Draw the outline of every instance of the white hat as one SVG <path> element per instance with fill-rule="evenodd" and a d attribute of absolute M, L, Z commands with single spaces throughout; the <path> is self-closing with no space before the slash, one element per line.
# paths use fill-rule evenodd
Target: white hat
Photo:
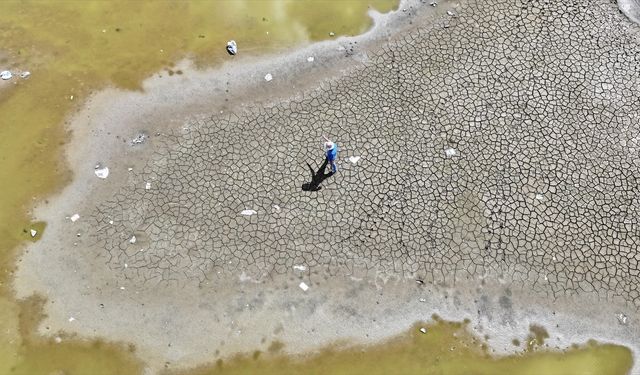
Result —
<path fill-rule="evenodd" d="M 333 142 L 329 141 L 328 141 L 326 142 L 325 143 L 325 148 L 326 150 L 330 150 L 334 148 L 335 144 Z"/>

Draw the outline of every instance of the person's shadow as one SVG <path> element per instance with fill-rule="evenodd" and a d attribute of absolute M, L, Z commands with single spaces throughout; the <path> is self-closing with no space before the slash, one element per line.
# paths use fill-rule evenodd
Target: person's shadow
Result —
<path fill-rule="evenodd" d="M 304 191 L 317 191 L 321 189 L 320 184 L 326 179 L 334 174 L 331 170 L 329 173 L 325 173 L 326 168 L 329 160 L 325 158 L 324 162 L 318 170 L 319 171 L 314 171 L 309 162 L 307 165 L 311 173 L 311 181 L 303 184 L 301 189 Z"/>

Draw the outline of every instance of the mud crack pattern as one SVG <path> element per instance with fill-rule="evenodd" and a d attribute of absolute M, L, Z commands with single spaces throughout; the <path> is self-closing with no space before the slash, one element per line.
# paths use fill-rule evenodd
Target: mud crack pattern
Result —
<path fill-rule="evenodd" d="M 191 124 L 168 140 L 143 172 L 130 179 L 132 183 L 95 211 L 95 239 L 109 266 L 123 271 L 125 277 L 155 282 L 205 281 L 225 272 L 259 275 L 289 272 L 295 264 L 341 272 L 360 267 L 393 274 L 414 275 L 430 282 L 446 282 L 496 273 L 554 295 L 589 292 L 608 298 L 616 296 L 639 305 L 639 226 L 640 76 L 638 30 L 609 1 L 490 1 L 463 3 L 454 17 L 446 16 L 433 27 L 418 28 L 370 54 L 368 62 L 351 76 L 324 83 L 298 100 Z M 300 186 L 310 180 L 307 161 L 316 169 L 322 161 L 321 134 L 332 136 L 340 145 L 339 173 L 324 182 L 322 191 L 304 192 Z M 254 215 L 240 215 L 243 210 L 255 210 Z"/>

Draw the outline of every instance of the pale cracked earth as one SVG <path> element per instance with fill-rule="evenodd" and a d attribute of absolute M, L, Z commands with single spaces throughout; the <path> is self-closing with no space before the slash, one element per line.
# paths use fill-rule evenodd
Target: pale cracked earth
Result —
<path fill-rule="evenodd" d="M 454 15 L 448 15 L 433 28 L 419 28 L 373 53 L 360 69 L 337 81 L 329 81 L 300 99 L 190 124 L 167 139 L 143 172 L 131 174 L 130 183 L 97 208 L 92 217 L 92 240 L 107 264 L 132 280 L 153 283 L 201 283 L 228 272 L 253 276 L 289 272 L 295 264 L 341 272 L 357 266 L 437 282 L 496 273 L 554 296 L 587 292 L 610 298 L 617 296 L 640 307 L 639 273 L 640 213 L 638 178 L 640 171 L 640 49 L 639 28 L 628 21 L 611 1 L 487 1 L 462 3 Z M 326 134 L 340 145 L 339 172 L 325 180 L 320 191 L 305 192 L 300 187 L 311 178 L 306 162 L 317 168 L 322 163 L 321 134 Z M 255 210 L 254 216 L 241 215 L 242 210 Z"/>

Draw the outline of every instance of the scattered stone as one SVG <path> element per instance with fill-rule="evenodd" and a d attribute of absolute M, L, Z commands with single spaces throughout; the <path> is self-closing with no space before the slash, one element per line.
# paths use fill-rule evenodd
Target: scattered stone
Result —
<path fill-rule="evenodd" d="M 97 177 L 102 179 L 106 179 L 108 177 L 109 173 L 109 168 L 107 167 L 103 167 L 99 164 L 97 165 L 96 166 L 94 172 Z"/>
<path fill-rule="evenodd" d="M 426 299 L 424 298 L 420 298 L 419 301 L 422 302 L 426 302 Z"/>
<path fill-rule="evenodd" d="M 273 78 L 273 76 L 269 73 L 265 75 L 264 79 L 268 82 L 272 80 Z"/>
<path fill-rule="evenodd" d="M 257 214 L 258 213 L 254 210 L 250 209 L 246 209 L 242 211 L 241 210 L 240 215 L 246 216 L 249 216 Z"/>
<path fill-rule="evenodd" d="M 145 190 L 150 190 L 151 188 L 151 184 L 150 182 L 146 182 L 145 186 Z"/>
<path fill-rule="evenodd" d="M 134 244 L 135 244 L 137 240 L 135 235 L 134 235 L 130 238 L 129 243 Z"/>
<path fill-rule="evenodd" d="M 309 56 L 307 59 L 307 62 L 314 62 L 314 58 L 313 56 Z"/>
<path fill-rule="evenodd" d="M 424 281 L 420 279 L 416 279 L 416 283 L 420 285 L 423 285 L 424 283 Z"/>
<path fill-rule="evenodd" d="M 452 17 L 458 16 L 457 15 L 454 11 L 450 10 L 447 10 L 447 15 L 451 16 Z"/>
<path fill-rule="evenodd" d="M 306 270 L 306 266 L 302 265 L 294 265 L 293 267 L 295 270 L 304 271 Z"/>
<path fill-rule="evenodd" d="M 449 148 L 445 149 L 445 155 L 450 158 L 456 155 L 457 153 L 457 151 L 453 148 Z"/>
<path fill-rule="evenodd" d="M 11 79 L 13 75 L 12 74 L 10 71 L 3 71 L 1 72 L 0 73 L 0 78 L 3 80 L 7 80 Z"/>
<path fill-rule="evenodd" d="M 70 219 L 72 222 L 76 222 L 80 217 L 80 215 L 79 214 L 75 214 L 71 216 Z"/>
<path fill-rule="evenodd" d="M 125 290 L 125 288 L 126 287 L 122 286 L 121 285 L 120 290 Z"/>
<path fill-rule="evenodd" d="M 231 55 L 236 55 L 237 53 L 237 44 L 234 39 L 227 42 L 226 48 L 227 52 Z"/>
<path fill-rule="evenodd" d="M 273 208 L 277 211 L 275 212 L 280 212 L 281 208 L 279 205 L 273 205 Z"/>
<path fill-rule="evenodd" d="M 62 342 L 62 338 L 60 336 L 56 336 L 54 339 L 55 343 L 59 344 L 60 343 Z"/>
<path fill-rule="evenodd" d="M 76 319 L 73 317 L 69 317 L 68 321 L 71 322 L 75 321 Z"/>
<path fill-rule="evenodd" d="M 418 330 L 422 333 L 425 334 L 427 333 L 427 329 L 423 327 L 422 327 Z"/>
<path fill-rule="evenodd" d="M 335 36 L 335 33 L 334 32 L 330 32 L 329 35 L 331 37 Z"/>
<path fill-rule="evenodd" d="M 31 229 L 30 232 L 30 234 L 32 238 L 36 236 L 37 235 L 37 231 L 33 229 Z"/>
<path fill-rule="evenodd" d="M 437 2 L 435 1 L 431 1 L 430 4 L 430 6 L 435 7 L 437 6 Z"/>
<path fill-rule="evenodd" d="M 544 195 L 539 193 L 535 195 L 535 198 L 538 200 L 542 200 L 544 199 Z"/>
<path fill-rule="evenodd" d="M 27 71 L 20 73 L 20 77 L 24 79 L 26 79 L 32 74 L 28 71 Z"/>
<path fill-rule="evenodd" d="M 144 133 L 139 133 L 133 140 L 132 138 L 131 145 L 133 146 L 137 145 L 142 144 L 147 140 L 148 136 L 148 135 Z"/>
<path fill-rule="evenodd" d="M 309 286 L 304 282 L 300 282 L 299 286 L 302 290 L 306 292 L 309 288 Z"/>
<path fill-rule="evenodd" d="M 362 158 L 359 156 L 351 156 L 347 159 L 353 164 L 355 164 Z"/>

